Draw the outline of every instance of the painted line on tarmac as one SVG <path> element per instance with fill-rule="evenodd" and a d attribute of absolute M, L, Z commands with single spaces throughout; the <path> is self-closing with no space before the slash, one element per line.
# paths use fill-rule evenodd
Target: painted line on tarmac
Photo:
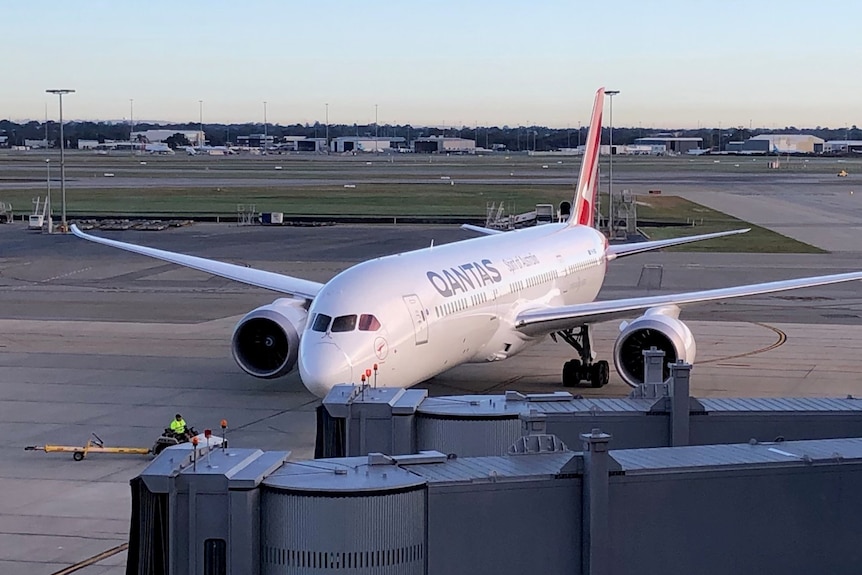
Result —
<path fill-rule="evenodd" d="M 82 561 L 53 573 L 50 575 L 68 575 L 101 561 L 116 554 L 127 550 L 129 546 L 128 542 L 102 552 Z"/>
<path fill-rule="evenodd" d="M 747 352 L 728 356 L 695 362 L 695 365 L 707 364 L 748 357 L 770 351 L 779 347 L 785 343 L 787 339 L 786 333 L 775 327 L 763 323 L 755 322 L 750 323 L 770 330 L 776 333 L 778 337 L 775 342 L 765 347 Z"/>

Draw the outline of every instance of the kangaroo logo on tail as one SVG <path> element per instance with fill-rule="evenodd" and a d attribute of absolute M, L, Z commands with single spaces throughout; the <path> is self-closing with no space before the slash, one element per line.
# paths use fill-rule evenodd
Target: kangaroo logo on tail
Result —
<path fill-rule="evenodd" d="M 568 226 L 582 225 L 592 227 L 594 223 L 595 204 L 598 187 L 598 165 L 600 146 L 604 92 L 604 88 L 600 88 L 596 93 L 591 121 L 586 141 L 582 163 L 574 197 L 573 210 L 568 221 Z"/>

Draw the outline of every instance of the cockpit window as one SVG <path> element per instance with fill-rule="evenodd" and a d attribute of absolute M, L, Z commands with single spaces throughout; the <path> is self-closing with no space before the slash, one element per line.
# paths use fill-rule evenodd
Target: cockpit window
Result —
<path fill-rule="evenodd" d="M 356 315 L 347 315 L 345 316 L 340 316 L 334 319 L 332 323 L 331 332 L 347 332 L 355 330 L 357 317 Z"/>
<path fill-rule="evenodd" d="M 320 313 L 315 316 L 312 326 L 311 330 L 318 332 L 326 332 L 332 319 L 330 316 Z"/>
<path fill-rule="evenodd" d="M 361 314 L 359 321 L 359 331 L 377 331 L 381 327 L 380 323 L 374 315 L 368 314 Z"/>

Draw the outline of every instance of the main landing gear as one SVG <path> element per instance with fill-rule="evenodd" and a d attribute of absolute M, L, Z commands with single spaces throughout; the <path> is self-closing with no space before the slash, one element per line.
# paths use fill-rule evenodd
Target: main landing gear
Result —
<path fill-rule="evenodd" d="M 579 359 L 573 359 L 563 364 L 562 381 L 564 387 L 574 387 L 582 381 L 588 381 L 592 388 L 601 388 L 609 382 L 609 365 L 607 361 L 602 360 L 594 363 L 591 347 L 591 338 L 588 324 L 578 328 L 559 331 L 551 336 L 555 342 L 557 334 L 564 341 L 573 347 L 579 353 Z"/>

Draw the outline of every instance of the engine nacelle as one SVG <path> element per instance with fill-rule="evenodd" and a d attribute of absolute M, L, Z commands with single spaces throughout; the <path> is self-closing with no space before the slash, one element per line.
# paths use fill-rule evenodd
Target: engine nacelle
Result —
<path fill-rule="evenodd" d="M 616 341 L 614 349 L 614 361 L 617 372 L 626 383 L 634 387 L 644 382 L 644 362 L 643 351 L 652 347 L 665 352 L 663 371 L 665 381 L 671 374 L 667 364 L 681 360 L 691 364 L 695 361 L 696 345 L 692 334 L 687 325 L 678 319 L 679 308 L 674 305 L 649 309 L 644 315 L 629 323 L 620 325 L 621 333 Z"/>
<path fill-rule="evenodd" d="M 280 377 L 290 372 L 297 364 L 300 335 L 304 329 L 308 315 L 302 300 L 282 298 L 252 311 L 242 318 L 235 327 L 232 339 L 232 354 L 238 365 L 247 373 L 256 377 L 268 379 Z"/>

